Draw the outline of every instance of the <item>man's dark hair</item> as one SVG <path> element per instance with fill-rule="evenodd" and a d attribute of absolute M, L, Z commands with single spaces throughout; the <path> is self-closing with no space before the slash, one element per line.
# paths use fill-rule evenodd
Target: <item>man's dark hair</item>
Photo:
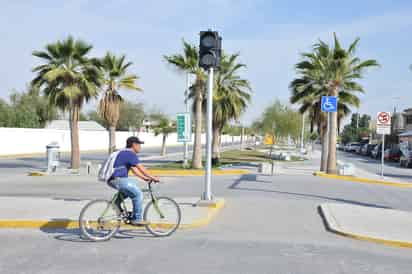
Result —
<path fill-rule="evenodd" d="M 126 140 L 126 148 L 131 148 L 134 143 L 140 144 L 144 144 L 145 143 L 138 138 L 139 137 L 132 136 L 130 137 Z"/>

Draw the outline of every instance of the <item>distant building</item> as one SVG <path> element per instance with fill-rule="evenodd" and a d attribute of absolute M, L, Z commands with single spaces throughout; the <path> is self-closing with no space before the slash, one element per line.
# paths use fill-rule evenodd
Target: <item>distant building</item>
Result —
<path fill-rule="evenodd" d="M 106 129 L 101 125 L 95 121 L 80 121 L 78 122 L 79 128 L 79 130 L 88 131 L 106 131 Z M 70 130 L 69 120 L 55 120 L 48 122 L 45 127 L 45 129 L 62 130 Z"/>

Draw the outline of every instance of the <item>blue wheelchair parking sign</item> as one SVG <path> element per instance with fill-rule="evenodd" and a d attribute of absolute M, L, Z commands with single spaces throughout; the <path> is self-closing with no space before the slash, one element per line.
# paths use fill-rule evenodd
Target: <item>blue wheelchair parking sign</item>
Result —
<path fill-rule="evenodd" d="M 322 96 L 321 101 L 321 111 L 324 112 L 337 112 L 337 97 L 335 96 Z"/>

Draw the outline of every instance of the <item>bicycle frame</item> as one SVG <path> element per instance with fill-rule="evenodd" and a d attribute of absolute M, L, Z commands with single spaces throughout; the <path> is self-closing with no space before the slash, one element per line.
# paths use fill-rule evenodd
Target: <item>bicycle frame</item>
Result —
<path fill-rule="evenodd" d="M 124 210 L 124 212 L 128 213 L 127 207 L 125 201 L 127 198 L 124 194 L 119 191 L 113 195 L 113 196 L 110 202 L 110 204 L 103 212 L 100 216 L 100 218 L 104 218 L 104 217 L 109 209 L 110 206 L 117 206 L 115 203 L 117 199 L 121 200 L 120 204 L 121 206 L 120 210 Z M 148 188 L 143 190 L 142 192 L 148 192 L 150 196 L 150 198 L 153 203 L 155 209 L 161 218 L 165 218 L 157 203 L 157 199 L 152 188 L 152 181 L 148 181 Z"/>

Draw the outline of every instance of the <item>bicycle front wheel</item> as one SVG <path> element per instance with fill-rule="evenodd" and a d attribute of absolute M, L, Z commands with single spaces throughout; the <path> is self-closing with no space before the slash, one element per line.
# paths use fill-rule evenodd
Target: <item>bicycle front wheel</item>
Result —
<path fill-rule="evenodd" d="M 166 197 L 159 197 L 154 200 L 150 201 L 145 208 L 143 217 L 145 221 L 149 223 L 146 227 L 147 231 L 153 235 L 159 237 L 166 236 L 170 235 L 176 231 L 180 224 L 181 218 L 181 211 L 179 206 L 173 199 Z"/>
<path fill-rule="evenodd" d="M 96 200 L 88 203 L 82 210 L 80 214 L 79 221 L 80 232 L 88 239 L 94 241 L 103 241 L 108 240 L 119 230 L 121 222 L 121 216 L 120 211 L 117 206 L 106 200 Z"/>

